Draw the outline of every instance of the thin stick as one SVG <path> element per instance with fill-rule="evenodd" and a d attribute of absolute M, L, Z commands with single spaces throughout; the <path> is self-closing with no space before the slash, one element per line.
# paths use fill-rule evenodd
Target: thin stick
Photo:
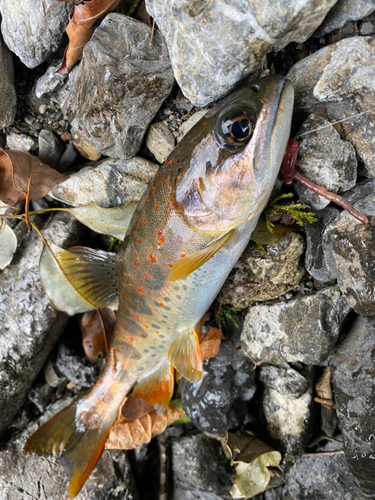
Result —
<path fill-rule="evenodd" d="M 339 455 L 343 455 L 345 454 L 344 450 L 339 450 L 335 451 L 322 452 L 312 453 L 306 453 L 301 456 L 303 457 L 313 457 L 326 456 Z"/>
<path fill-rule="evenodd" d="M 29 220 L 29 211 L 30 191 L 31 187 L 32 171 L 33 166 L 32 168 L 31 158 L 29 158 L 29 173 L 27 189 L 26 195 L 25 206 L 25 221 L 29 232 L 33 231 Z"/>
<path fill-rule="evenodd" d="M 156 22 L 155 19 L 153 19 L 152 28 L 151 36 L 150 41 L 150 45 L 152 45 L 155 29 Z"/>

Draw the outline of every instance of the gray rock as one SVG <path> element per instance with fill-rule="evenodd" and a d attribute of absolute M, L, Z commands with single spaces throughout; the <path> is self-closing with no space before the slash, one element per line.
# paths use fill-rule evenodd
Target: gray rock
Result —
<path fill-rule="evenodd" d="M 374 353 L 375 319 L 358 317 L 347 337 L 339 346 L 330 363 L 332 371 L 332 378 L 337 409 L 341 430 L 343 434 L 345 447 L 345 454 L 350 471 L 358 479 L 361 489 L 375 491 L 375 469 L 374 465 L 375 447 L 374 439 L 375 417 L 375 364 Z"/>
<path fill-rule="evenodd" d="M 155 20 L 167 42 L 175 76 L 185 96 L 197 106 L 203 106 L 218 99 L 229 92 L 237 83 L 258 70 L 265 54 L 271 50 L 279 50 L 292 41 L 299 42 L 306 40 L 319 25 L 330 8 L 337 0 L 316 0 L 300 3 L 268 0 L 264 1 L 254 0 L 212 0 L 208 2 L 185 0 L 146 0 L 147 11 Z"/>
<path fill-rule="evenodd" d="M 146 139 L 146 145 L 147 147 L 155 157 L 157 161 L 161 164 L 163 163 L 173 149 L 175 145 L 175 139 L 173 135 L 168 128 L 167 125 L 161 122 L 162 123 L 156 123 L 151 125 L 147 134 Z"/>
<path fill-rule="evenodd" d="M 338 425 L 338 420 L 337 415 L 335 409 L 327 407 L 323 405 L 320 405 L 320 428 L 325 435 L 332 439 L 337 431 Z"/>
<path fill-rule="evenodd" d="M 56 168 L 58 171 L 62 172 L 66 170 L 72 166 L 78 157 L 78 153 L 76 149 L 73 144 L 69 144 L 61 156 L 57 165 Z"/>
<path fill-rule="evenodd" d="M 367 179 L 357 183 L 355 187 L 348 191 L 343 194 L 346 200 L 353 204 L 362 199 L 375 192 L 375 180 L 371 179 Z"/>
<path fill-rule="evenodd" d="M 0 275 L 0 328 L 2 339 L 0 350 L 0 433 L 7 427 L 18 410 L 30 388 L 33 381 L 41 369 L 50 351 L 57 340 L 67 321 L 67 316 L 53 308 L 43 290 L 39 278 L 38 267 L 39 259 L 43 244 L 37 233 L 33 232 L 25 235 L 23 239 L 19 237 L 20 245 L 11 264 Z M 78 223 L 67 214 L 57 214 L 43 231 L 44 236 L 59 246 L 63 247 L 72 246 L 77 243 Z"/>
<path fill-rule="evenodd" d="M 259 376 L 259 380 L 264 383 L 268 387 L 274 389 L 282 395 L 290 399 L 295 399 L 300 397 L 308 390 L 308 383 L 305 377 L 300 373 L 292 368 L 283 368 L 271 365 L 263 364 L 260 367 Z"/>
<path fill-rule="evenodd" d="M 324 20 L 324 21 L 314 34 L 314 36 L 319 37 L 331 32 L 336 29 L 342 28 L 347 23 L 350 21 L 358 21 L 370 15 L 375 9 L 375 5 L 373 0 L 358 0 L 354 2 L 350 0 L 339 0 L 331 9 Z"/>
<path fill-rule="evenodd" d="M 88 360 L 73 353 L 68 346 L 61 344 L 59 347 L 56 363 L 58 369 L 69 381 L 73 381 L 77 386 L 78 389 L 91 387 L 95 382 L 100 370 L 100 366 L 90 364 Z"/>
<path fill-rule="evenodd" d="M 198 121 L 207 113 L 207 109 L 202 109 L 204 110 L 199 110 L 194 113 L 190 118 L 181 124 L 179 131 L 179 136 L 177 140 L 179 143 L 181 140 Z"/>
<path fill-rule="evenodd" d="M 326 229 L 323 236 L 323 249 L 328 272 L 336 278 L 341 291 L 352 308 L 359 314 L 367 316 L 375 314 L 374 292 L 375 282 L 375 271 L 372 264 L 375 248 L 375 231 L 372 224 L 375 216 L 375 195 L 373 193 L 354 204 L 355 208 L 369 217 L 370 225 L 365 225 L 355 219 L 346 211 L 342 212 Z"/>
<path fill-rule="evenodd" d="M 329 191 L 336 193 L 341 193 L 355 186 L 357 175 L 357 160 L 354 148 L 349 142 L 341 140 L 340 135 L 326 118 L 311 114 L 303 124 L 297 136 L 301 137 L 296 165 L 298 171 L 314 183 L 324 187 Z M 302 202 L 315 210 L 323 209 L 331 202 L 295 182 L 295 188 Z"/>
<path fill-rule="evenodd" d="M 60 68 L 61 64 L 61 60 L 57 61 L 54 61 L 48 68 L 45 74 L 41 77 L 40 77 L 36 83 L 34 91 L 37 99 L 50 97 L 57 93 L 63 86 L 68 76 L 55 72 Z"/>
<path fill-rule="evenodd" d="M 324 255 L 322 243 L 323 235 L 325 228 L 333 221 L 337 218 L 340 212 L 338 208 L 334 207 L 328 207 L 322 211 L 315 211 L 315 217 L 319 220 L 313 224 L 309 224 L 305 227 L 306 241 L 305 266 L 308 272 L 321 287 L 334 284 L 335 278 L 329 272 L 326 265 Z"/>
<path fill-rule="evenodd" d="M 0 4 L 0 9 L 2 20 L 1 29 L 4 40 L 9 49 L 18 56 L 23 63 L 29 68 L 33 68 L 44 62 L 51 54 L 57 50 L 62 40 L 68 20 L 68 14 L 74 3 L 73 1 L 56 2 L 55 0 L 38 0 L 31 2 L 24 0 L 3 0 Z"/>
<path fill-rule="evenodd" d="M 252 398 L 256 390 L 254 364 L 241 350 L 236 351 L 231 343 L 222 341 L 219 353 L 213 358 L 203 362 L 204 368 L 202 379 L 197 384 L 185 383 L 182 399 L 185 411 L 194 424 L 200 429 L 209 433 L 221 435 L 228 431 L 242 426 L 247 412 L 246 402 Z M 230 336 L 234 343 L 238 345 L 241 327 L 237 329 L 228 325 Z M 235 320 L 242 326 L 242 317 Z"/>
<path fill-rule="evenodd" d="M 36 429 L 72 401 L 63 399 L 50 406 L 37 423 L 32 423 L 20 434 L 10 440 L 0 452 L 0 500 L 32 500 L 36 499 L 61 500 L 69 500 L 66 492 L 69 474 L 69 469 L 64 467 L 63 461 L 53 457 L 23 454 L 22 449 L 27 439 Z M 104 450 L 94 470 L 76 498 L 80 500 L 133 500 L 138 499 L 131 473 L 130 465 L 124 451 L 110 451 Z"/>
<path fill-rule="evenodd" d="M 375 179 L 375 129 L 372 125 L 375 119 L 374 103 L 375 97 L 375 41 L 370 37 L 359 37 L 345 39 L 324 48 L 295 64 L 287 76 L 293 83 L 295 90 L 295 108 L 297 112 L 316 112 L 332 121 L 336 121 L 351 117 L 348 121 L 341 122 L 340 128 L 346 140 L 354 146 L 357 154 L 366 166 L 368 176 Z"/>
<path fill-rule="evenodd" d="M 89 165 L 74 173 L 65 181 L 54 188 L 49 194 L 53 198 L 73 206 L 79 206 L 92 203 L 96 203 L 105 208 L 118 206 L 131 201 L 139 201 L 150 180 L 157 172 L 158 166 L 140 157 L 135 157 L 129 160 L 123 160 L 107 159 Z"/>
<path fill-rule="evenodd" d="M 245 308 L 255 301 L 263 301 L 276 298 L 295 288 L 303 278 L 305 274 L 304 266 L 300 263 L 304 248 L 304 241 L 301 236 L 293 232 L 288 232 L 282 236 L 278 243 L 267 246 L 267 253 L 263 254 L 253 242 L 248 245 L 241 257 L 230 273 L 221 292 L 222 296 L 235 286 L 237 287 L 225 297 L 224 302 L 240 308 Z M 252 284 L 248 282 L 256 282 Z"/>
<path fill-rule="evenodd" d="M 171 446 L 172 452 L 173 476 L 173 493 L 172 500 L 232 500 L 229 492 L 231 485 L 230 475 L 228 472 L 228 461 L 223 454 L 219 442 L 209 438 L 202 434 L 190 436 L 185 436 L 173 441 Z"/>
<path fill-rule="evenodd" d="M 85 47 L 80 65 L 71 82 L 69 77 L 68 90 L 62 98 L 61 106 L 64 113 L 68 118 L 74 131 L 79 133 L 94 145 L 102 154 L 116 158 L 130 158 L 138 152 L 144 135 L 151 121 L 164 100 L 171 91 L 174 80 L 166 45 L 160 33 L 156 31 L 152 45 L 150 45 L 151 27 L 129 17 L 118 14 L 108 14 L 95 31 L 91 39 Z"/>
<path fill-rule="evenodd" d="M 281 302 L 269 305 L 262 304 L 254 306 L 250 309 L 246 317 L 241 337 L 241 345 L 246 355 L 256 362 L 262 361 L 273 364 L 286 366 L 285 362 L 300 362 L 313 365 L 324 362 L 338 338 L 342 324 L 351 310 L 337 285 L 320 291 L 313 295 L 303 296 L 286 302 Z"/>
<path fill-rule="evenodd" d="M 35 404 L 41 414 L 45 410 L 50 401 L 51 397 L 53 393 L 53 388 L 47 383 L 39 384 L 33 387 L 30 391 L 28 395 L 28 399 Z"/>
<path fill-rule="evenodd" d="M 15 118 L 17 101 L 14 83 L 14 73 L 12 55 L 0 36 L 0 69 L 1 67 L 0 76 L 0 128 L 8 126 L 12 124 Z"/>
<path fill-rule="evenodd" d="M 36 140 L 29 136 L 25 134 L 19 134 L 11 130 L 7 133 L 6 144 L 6 149 L 22 149 L 27 151 L 31 151 L 37 149 L 38 145 Z"/>
<path fill-rule="evenodd" d="M 39 153 L 39 158 L 40 160 L 53 168 L 55 168 L 58 163 L 61 156 L 64 151 L 64 146 L 61 140 L 52 132 L 48 130 L 44 129 L 40 133 L 38 137 Z"/>

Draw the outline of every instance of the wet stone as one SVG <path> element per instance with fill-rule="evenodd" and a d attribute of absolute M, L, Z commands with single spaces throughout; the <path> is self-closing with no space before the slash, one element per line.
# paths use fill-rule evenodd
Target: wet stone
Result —
<path fill-rule="evenodd" d="M 247 414 L 247 403 L 253 396 L 256 390 L 254 364 L 240 349 L 236 351 L 233 345 L 227 341 L 222 341 L 219 353 L 213 358 L 203 362 L 204 372 L 200 382 L 193 384 L 186 382 L 184 387 L 182 400 L 185 411 L 194 424 L 201 430 L 214 434 L 222 435 L 227 431 L 241 427 Z M 243 322 L 242 318 L 235 316 L 236 321 L 239 326 L 238 330 L 234 325 L 229 326 L 229 335 L 235 345 L 239 344 L 240 333 Z"/>
<path fill-rule="evenodd" d="M 71 124 L 74 133 L 80 133 L 102 154 L 115 158 L 131 158 L 138 152 L 144 135 L 150 123 L 164 100 L 171 91 L 174 79 L 165 42 L 159 31 L 155 32 L 152 45 L 150 45 L 151 27 L 127 16 L 112 13 L 106 16 L 85 47 L 80 65 L 76 73 L 68 83 L 66 92 L 62 97 L 61 108 Z"/>
<path fill-rule="evenodd" d="M 374 290 L 375 286 L 375 270 L 373 265 L 375 246 L 375 231 L 372 226 L 375 214 L 375 197 L 373 193 L 354 204 L 355 208 L 369 217 L 370 225 L 365 225 L 355 219 L 345 211 L 326 228 L 323 238 L 324 257 L 329 273 L 336 278 L 341 291 L 352 308 L 359 314 L 367 316 L 375 314 Z"/>
<path fill-rule="evenodd" d="M 166 124 L 162 123 L 155 123 L 150 126 L 146 139 L 146 145 L 147 147 L 155 157 L 157 161 L 161 164 L 163 163 L 173 149 L 175 145 L 175 139 L 173 135 L 168 128 Z"/>
<path fill-rule="evenodd" d="M 60 344 L 56 362 L 56 366 L 61 373 L 70 381 L 72 381 L 76 384 L 78 389 L 91 387 L 95 382 L 98 376 L 100 370 L 100 366 L 90 364 L 86 358 L 77 355 L 67 346 L 63 344 Z"/>
<path fill-rule="evenodd" d="M 322 363 L 326 360 L 337 340 L 342 326 L 351 309 L 337 286 L 333 286 L 322 290 L 315 294 L 299 297 L 288 302 L 281 302 L 269 305 L 261 304 L 253 306 L 247 314 L 241 336 L 241 345 L 244 353 L 256 362 L 264 362 L 287 367 L 284 363 L 293 362 L 300 362 L 311 365 Z"/>
<path fill-rule="evenodd" d="M 40 160 L 53 168 L 55 168 L 59 161 L 61 156 L 64 151 L 64 146 L 61 140 L 52 132 L 48 130 L 44 129 L 40 133 L 38 137 L 39 152 L 39 156 L 38 156 Z"/>
<path fill-rule="evenodd" d="M 14 85 L 14 73 L 12 55 L 0 36 L 0 66 L 1 70 L 0 75 L 0 128 L 8 126 L 12 124 L 15 118 L 17 101 L 15 88 Z"/>
<path fill-rule="evenodd" d="M 361 20 L 371 14 L 375 10 L 375 6 L 373 0 L 362 0 L 354 2 L 351 0 L 339 0 L 331 9 L 324 20 L 324 21 L 314 34 L 315 37 L 320 37 L 337 29 L 344 27 L 348 22 Z"/>
<path fill-rule="evenodd" d="M 346 338 L 339 346 L 336 353 L 332 357 L 330 362 L 337 412 L 344 439 L 345 449 L 345 456 L 351 473 L 355 476 L 364 492 L 374 495 L 375 487 L 374 463 L 375 451 L 374 429 L 375 425 L 375 355 L 374 345 L 375 333 L 375 317 L 358 317 Z"/>
<path fill-rule="evenodd" d="M 73 165 L 76 160 L 78 156 L 78 153 L 73 144 L 69 144 L 61 156 L 56 166 L 56 170 L 63 172 L 65 171 Z"/>
<path fill-rule="evenodd" d="M 302 374 L 292 368 L 283 368 L 271 365 L 262 364 L 260 367 L 259 376 L 259 381 L 263 382 L 267 386 L 274 389 L 284 396 L 290 399 L 295 399 L 300 397 L 308 390 L 308 382 Z"/>
<path fill-rule="evenodd" d="M 45 383 L 46 384 L 39 384 L 33 387 L 30 391 L 28 395 L 28 399 L 35 404 L 41 414 L 45 409 L 50 401 L 51 396 L 53 392 L 53 388 L 49 384 Z"/>
<path fill-rule="evenodd" d="M 67 75 L 63 75 L 55 72 L 60 68 L 61 64 L 61 60 L 53 62 L 48 68 L 45 74 L 37 80 L 34 91 L 37 98 L 45 98 L 53 96 L 57 92 L 63 87 L 64 83 L 67 78 Z"/>

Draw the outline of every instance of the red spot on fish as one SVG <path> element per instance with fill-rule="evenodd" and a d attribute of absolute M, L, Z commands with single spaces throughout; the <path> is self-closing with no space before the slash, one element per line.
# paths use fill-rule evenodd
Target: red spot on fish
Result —
<path fill-rule="evenodd" d="M 139 268 L 139 265 L 135 262 L 133 262 L 133 265 L 137 268 Z M 130 283 L 129 285 L 131 286 Z"/>
<path fill-rule="evenodd" d="M 169 162 L 169 164 L 172 164 L 173 162 L 172 158 Z"/>
<path fill-rule="evenodd" d="M 159 331 L 155 331 L 156 334 L 160 334 L 160 332 Z"/>
<path fill-rule="evenodd" d="M 168 187 L 170 185 L 170 181 L 168 179 L 167 184 Z"/>
<path fill-rule="evenodd" d="M 135 318 L 139 320 L 141 319 L 140 315 L 136 315 Z"/>
<path fill-rule="evenodd" d="M 138 258 L 138 256 L 136 252 L 134 252 L 135 259 L 136 258 Z"/>
<path fill-rule="evenodd" d="M 164 307 L 164 303 L 160 302 L 159 305 L 163 307 Z"/>
<path fill-rule="evenodd" d="M 141 244 L 141 240 L 139 238 L 135 239 L 137 240 L 138 244 Z"/>
<path fill-rule="evenodd" d="M 143 338 L 146 338 L 146 335 L 144 334 L 139 335 Z"/>
<path fill-rule="evenodd" d="M 155 203 L 155 207 L 158 211 L 159 209 L 158 203 Z"/>
<path fill-rule="evenodd" d="M 129 337 L 129 342 L 132 343 L 134 342 L 134 337 Z"/>
<path fill-rule="evenodd" d="M 140 279 L 139 281 L 141 285 L 143 282 L 144 281 Z"/>
<path fill-rule="evenodd" d="M 205 126 L 207 123 L 208 122 L 204 122 L 203 125 Z"/>
<path fill-rule="evenodd" d="M 165 244 L 165 238 L 161 231 L 158 231 L 157 234 L 158 235 L 157 238 L 160 244 Z"/>
<path fill-rule="evenodd" d="M 147 204 L 149 202 L 149 198 L 147 196 L 146 201 Z"/>
<path fill-rule="evenodd" d="M 121 352 L 120 351 L 118 347 L 116 347 L 114 348 L 117 353 Z"/>
<path fill-rule="evenodd" d="M 144 275 L 146 279 L 150 279 L 151 276 L 148 274 L 146 274 Z"/>
<path fill-rule="evenodd" d="M 143 324 L 144 328 L 149 329 L 149 326 L 148 325 L 144 325 Z"/>
<path fill-rule="evenodd" d="M 152 190 L 155 190 L 155 185 L 152 185 Z"/>
<path fill-rule="evenodd" d="M 144 294 L 144 290 L 141 288 L 137 288 L 138 293 L 140 294 Z"/>
<path fill-rule="evenodd" d="M 134 354 L 133 358 L 134 356 L 134 358 L 138 358 L 138 354 Z"/>
<path fill-rule="evenodd" d="M 139 225 L 136 225 L 136 230 L 139 230 Z"/>
<path fill-rule="evenodd" d="M 143 218 L 142 223 L 145 227 L 146 223 L 146 222 Z"/>
<path fill-rule="evenodd" d="M 141 306 L 141 302 L 138 301 L 137 304 L 139 306 Z"/>
<path fill-rule="evenodd" d="M 129 273 L 128 275 L 129 279 L 131 276 Z"/>
<path fill-rule="evenodd" d="M 159 184 L 163 183 L 162 182 L 162 181 L 163 180 L 159 179 Z"/>
<path fill-rule="evenodd" d="M 168 263 L 168 265 L 167 263 L 168 267 L 172 268 L 173 266 L 174 268 L 174 264 Z"/>
<path fill-rule="evenodd" d="M 124 294 L 124 297 L 125 299 L 129 299 L 129 296 L 126 294 Z"/>
<path fill-rule="evenodd" d="M 186 257 L 186 254 L 180 254 L 181 259 L 182 258 Z"/>
<path fill-rule="evenodd" d="M 151 254 L 149 254 L 150 261 L 153 263 L 156 263 L 157 260 L 156 257 Z"/>

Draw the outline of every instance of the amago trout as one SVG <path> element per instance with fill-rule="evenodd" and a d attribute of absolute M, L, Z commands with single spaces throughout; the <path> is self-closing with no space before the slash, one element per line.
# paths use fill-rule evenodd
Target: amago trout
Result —
<path fill-rule="evenodd" d="M 253 81 L 210 110 L 206 115 L 185 137 L 160 168 L 136 208 L 120 252 L 116 255 L 81 247 L 70 249 L 74 258 L 65 262 L 65 267 L 87 295 L 101 298 L 101 303 L 119 296 L 119 309 L 111 347 L 104 367 L 95 386 L 84 396 L 59 413 L 32 435 L 23 449 L 29 453 L 64 455 L 73 470 L 68 489 L 70 498 L 76 496 L 98 460 L 111 427 L 117 417 L 119 407 L 130 391 L 147 401 L 161 412 L 167 407 L 173 393 L 174 369 L 191 382 L 199 381 L 202 374 L 202 364 L 196 326 L 215 298 L 227 276 L 246 246 L 273 188 L 288 141 L 293 107 L 293 89 L 291 83 L 279 75 Z"/>

